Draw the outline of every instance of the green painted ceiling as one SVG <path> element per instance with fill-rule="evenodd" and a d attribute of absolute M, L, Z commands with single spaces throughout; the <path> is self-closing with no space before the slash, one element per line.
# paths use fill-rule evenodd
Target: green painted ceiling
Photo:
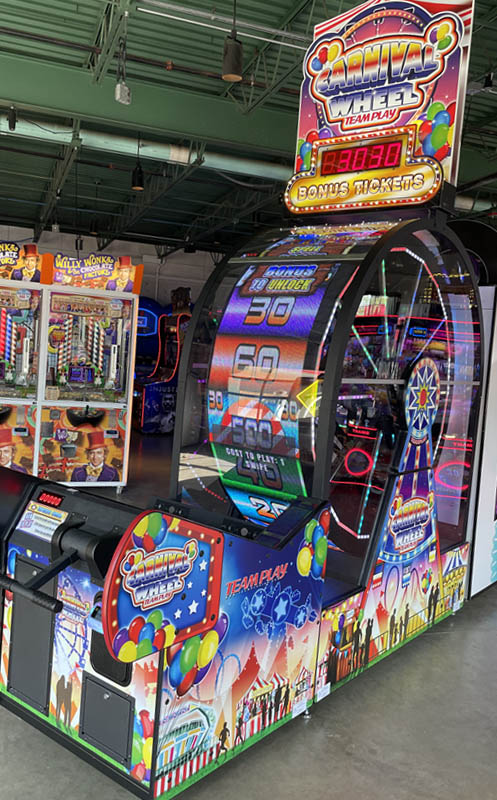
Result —
<path fill-rule="evenodd" d="M 96 228 L 105 241 L 115 236 L 152 242 L 169 248 L 182 247 L 186 237 L 205 249 L 225 250 L 262 227 L 278 224 L 282 213 L 279 196 L 284 184 L 264 167 L 252 176 L 236 160 L 249 159 L 290 169 L 294 147 L 302 57 L 314 24 L 357 4 L 354 0 L 301 1 L 283 0 L 237 0 L 238 20 L 267 28 L 265 33 L 241 25 L 239 34 L 244 46 L 244 82 L 233 87 L 220 80 L 224 31 L 205 26 L 229 27 L 218 19 L 232 16 L 232 2 L 198 0 L 178 11 L 179 2 L 159 0 L 36 0 L 0 0 L 0 149 L 0 222 L 30 226 L 50 225 L 56 218 L 63 230 L 86 233 Z M 467 97 L 460 182 L 466 192 L 497 206 L 497 74 L 495 92 L 481 92 Z M 228 158 L 219 168 L 174 166 L 162 158 L 143 158 L 147 190 L 139 199 L 129 188 L 135 160 L 134 143 L 140 135 L 150 146 L 175 145 Z M 495 0 L 477 0 L 469 81 L 482 83 L 486 74 L 497 68 L 497 8 Z M 132 91 L 131 106 L 114 102 L 118 41 L 127 32 L 127 81 Z M 4 115 L 11 104 L 17 109 L 18 123 L 15 133 L 7 130 Z M 71 154 L 67 130 L 81 128 L 82 146 Z M 125 147 L 98 145 L 116 134 L 131 140 Z M 50 201 L 54 187 L 61 189 L 56 202 Z M 84 137 L 89 133 L 95 134 L 92 147 Z M 158 16 L 139 9 L 171 15 Z M 273 31 L 286 31 L 284 38 Z"/>

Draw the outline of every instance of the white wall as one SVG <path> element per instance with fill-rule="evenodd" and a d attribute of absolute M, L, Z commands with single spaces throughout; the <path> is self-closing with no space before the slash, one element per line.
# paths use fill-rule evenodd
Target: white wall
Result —
<path fill-rule="evenodd" d="M 180 286 L 191 286 L 192 301 L 196 301 L 202 288 L 214 267 L 210 254 L 203 252 L 188 254 L 180 251 L 172 255 L 161 266 L 153 245 L 119 240 L 112 243 L 105 251 L 113 255 L 131 255 L 134 263 L 144 263 L 144 274 L 141 293 L 156 299 L 162 304 L 170 303 L 170 291 Z M 44 230 L 38 244 L 40 252 L 62 253 L 76 257 L 75 242 L 76 236 L 72 234 L 54 233 Z M 31 229 L 0 225 L 0 241 L 12 241 L 20 244 L 32 241 L 33 233 Z M 83 241 L 83 255 L 98 251 L 96 237 L 84 236 Z"/>

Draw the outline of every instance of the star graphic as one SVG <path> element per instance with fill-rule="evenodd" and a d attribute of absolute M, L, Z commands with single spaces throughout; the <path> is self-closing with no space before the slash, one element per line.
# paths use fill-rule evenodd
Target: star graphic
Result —
<path fill-rule="evenodd" d="M 199 603 L 194 600 L 188 607 L 190 615 L 196 613 Z"/>
<path fill-rule="evenodd" d="M 205 571 L 207 566 L 207 562 L 204 558 L 199 564 L 199 567 L 200 571 Z"/>
<path fill-rule="evenodd" d="M 182 610 L 181 609 L 177 609 L 174 614 L 175 619 L 179 619 L 180 618 L 182 614 Z"/>
<path fill-rule="evenodd" d="M 193 585 L 192 581 L 189 581 L 187 584 L 187 588 L 190 589 L 191 589 Z"/>
<path fill-rule="evenodd" d="M 296 618 L 296 622 L 298 626 L 304 625 L 306 616 L 306 612 L 304 607 L 301 607 L 297 613 Z"/>
<path fill-rule="evenodd" d="M 263 604 L 263 600 L 262 596 L 260 594 L 256 595 L 255 595 L 252 603 L 254 611 L 259 611 L 261 608 Z"/>
<path fill-rule="evenodd" d="M 288 604 L 288 599 L 280 597 L 278 602 L 274 609 L 274 613 L 275 617 L 278 622 L 283 618 L 284 618 L 287 612 Z"/>
<path fill-rule="evenodd" d="M 204 597 L 206 594 L 207 593 L 205 589 L 204 588 L 201 592 L 201 596 Z"/>

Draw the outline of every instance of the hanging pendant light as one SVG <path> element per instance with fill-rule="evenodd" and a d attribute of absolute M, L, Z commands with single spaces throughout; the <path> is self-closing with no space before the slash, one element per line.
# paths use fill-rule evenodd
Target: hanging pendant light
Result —
<path fill-rule="evenodd" d="M 243 60 L 243 47 L 242 42 L 237 39 L 236 22 L 236 0 L 234 0 L 233 7 L 233 25 L 231 33 L 226 36 L 224 43 L 223 63 L 222 72 L 222 79 L 228 82 L 240 82 L 243 78 L 242 72 Z"/>
<path fill-rule="evenodd" d="M 137 162 L 132 174 L 132 190 L 137 191 L 144 191 L 144 174 L 141 165 L 139 157 L 140 147 L 140 138 L 138 139 L 137 158 Z"/>

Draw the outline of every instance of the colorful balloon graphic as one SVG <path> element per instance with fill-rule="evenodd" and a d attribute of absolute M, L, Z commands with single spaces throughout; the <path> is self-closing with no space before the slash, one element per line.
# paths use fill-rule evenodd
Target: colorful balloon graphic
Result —
<path fill-rule="evenodd" d="M 222 612 L 213 628 L 202 635 L 193 636 L 183 642 L 168 648 L 166 657 L 169 668 L 169 683 L 179 697 L 187 693 L 193 685 L 198 685 L 206 676 L 209 671 L 221 643 L 229 628 L 229 619 L 226 613 Z"/>
<path fill-rule="evenodd" d="M 318 519 L 311 519 L 306 525 L 304 529 L 304 539 L 296 559 L 296 564 L 298 572 L 305 578 L 310 574 L 317 579 L 323 578 L 324 576 L 328 545 L 327 539 L 330 521 L 330 510 L 326 508 L 321 511 Z"/>

